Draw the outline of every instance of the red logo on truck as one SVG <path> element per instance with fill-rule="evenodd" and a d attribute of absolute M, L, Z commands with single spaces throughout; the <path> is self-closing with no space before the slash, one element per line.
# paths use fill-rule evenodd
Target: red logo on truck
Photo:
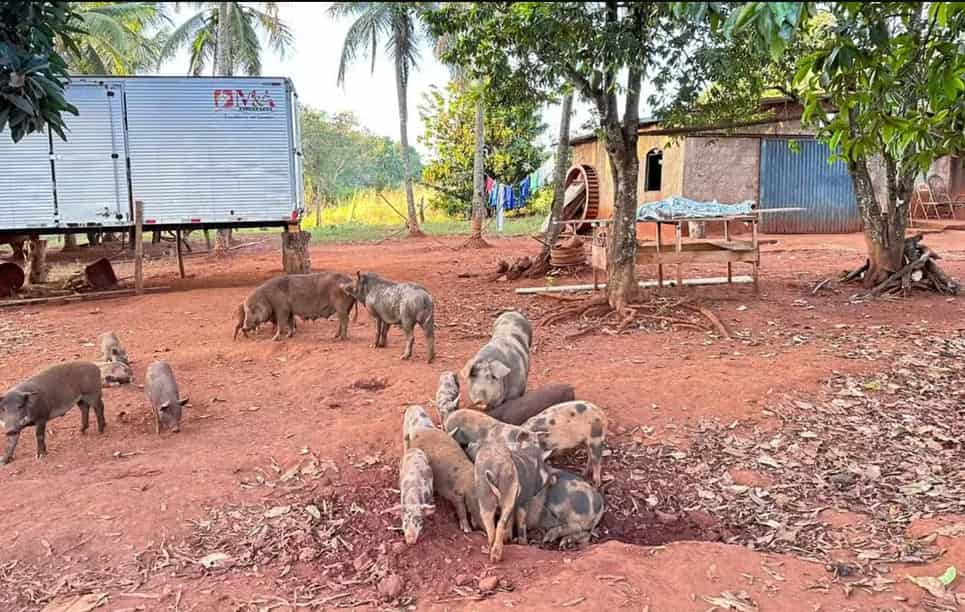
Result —
<path fill-rule="evenodd" d="M 214 89 L 213 94 L 214 108 L 219 111 L 254 112 L 273 112 L 275 108 L 275 103 L 268 91 L 251 90 L 247 92 L 240 89 Z"/>

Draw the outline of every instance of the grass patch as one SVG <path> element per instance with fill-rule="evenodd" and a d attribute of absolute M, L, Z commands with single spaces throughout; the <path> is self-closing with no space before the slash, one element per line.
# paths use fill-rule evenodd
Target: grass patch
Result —
<path fill-rule="evenodd" d="M 401 222 L 393 225 L 374 225 L 355 222 L 304 228 L 312 233 L 314 242 L 356 242 L 375 241 L 385 239 L 400 239 L 406 237 Z M 467 235 L 471 232 L 469 221 L 447 219 L 440 221 L 427 220 L 421 227 L 426 234 L 436 236 Z M 505 220 L 503 236 L 516 236 L 527 235 L 539 232 L 543 218 L 538 216 L 511 217 Z M 483 232 L 487 235 L 495 235 L 495 223 L 491 222 Z"/>

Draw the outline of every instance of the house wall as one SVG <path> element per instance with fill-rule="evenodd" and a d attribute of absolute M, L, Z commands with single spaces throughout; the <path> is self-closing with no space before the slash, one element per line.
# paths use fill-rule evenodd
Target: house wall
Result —
<path fill-rule="evenodd" d="M 683 169 L 682 195 L 693 200 L 704 201 L 718 200 L 723 203 L 735 203 L 747 200 L 758 201 L 759 186 L 760 138 L 751 138 L 690 137 L 685 140 L 685 163 Z"/>

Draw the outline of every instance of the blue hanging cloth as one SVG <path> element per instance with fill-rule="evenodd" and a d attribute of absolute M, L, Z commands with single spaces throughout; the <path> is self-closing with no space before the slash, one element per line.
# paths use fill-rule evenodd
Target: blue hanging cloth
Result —
<path fill-rule="evenodd" d="M 527 201 L 530 197 L 531 193 L 530 189 L 531 183 L 530 178 L 528 175 L 520 184 L 520 188 L 519 205 L 520 207 L 524 206 Z"/>

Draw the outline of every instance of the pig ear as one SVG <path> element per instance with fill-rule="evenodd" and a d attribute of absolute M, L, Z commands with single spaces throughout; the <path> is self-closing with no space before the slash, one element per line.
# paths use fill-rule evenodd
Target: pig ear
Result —
<path fill-rule="evenodd" d="M 497 361 L 493 361 L 490 366 L 493 374 L 497 379 L 501 379 L 505 377 L 509 374 L 511 370 L 506 366 L 502 363 Z"/>
<path fill-rule="evenodd" d="M 542 459 L 544 462 L 549 459 L 549 458 L 553 452 L 553 448 L 548 450 L 544 450 L 542 453 Z"/>
<path fill-rule="evenodd" d="M 386 514 L 389 513 L 397 515 L 401 515 L 403 508 L 401 504 L 397 504 L 381 511 L 382 514 Z"/>
<path fill-rule="evenodd" d="M 159 407 L 160 412 L 164 412 L 168 411 L 170 407 L 170 403 L 168 402 L 163 402 Z"/>
<path fill-rule="evenodd" d="M 186 398 L 179 399 L 178 402 L 181 406 L 185 406 L 189 401 L 189 398 L 185 397 Z"/>

